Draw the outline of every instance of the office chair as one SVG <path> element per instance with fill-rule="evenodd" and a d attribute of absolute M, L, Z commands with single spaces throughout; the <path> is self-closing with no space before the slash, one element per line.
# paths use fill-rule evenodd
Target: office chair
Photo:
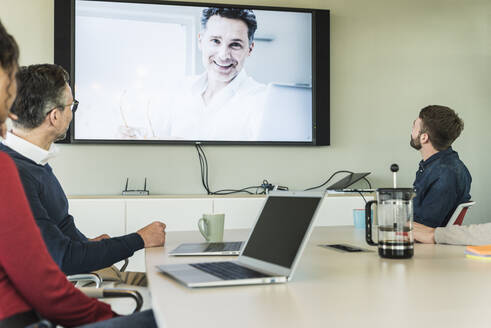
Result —
<path fill-rule="evenodd" d="M 121 273 L 125 272 L 129 262 L 126 258 L 123 264 L 119 270 L 115 265 L 110 267 L 90 273 L 73 275 L 67 276 L 67 279 L 73 283 L 78 288 L 92 287 L 101 288 L 107 290 L 112 288 L 138 291 L 142 297 L 143 309 L 151 309 L 151 298 L 148 287 L 140 286 L 138 282 L 141 281 L 141 276 L 133 276 L 135 275 L 125 276 Z M 120 314 L 129 314 L 132 310 L 132 306 L 122 299 L 108 299 L 103 301 L 109 304 Z"/>
<path fill-rule="evenodd" d="M 103 281 L 101 277 L 97 274 L 95 273 L 88 273 L 84 274 L 79 274 L 67 276 L 67 280 L 75 284 L 82 281 L 89 281 L 94 283 L 96 288 L 100 288 Z"/>
<path fill-rule="evenodd" d="M 102 277 L 94 272 L 91 273 L 79 274 L 71 275 L 67 276 L 67 279 L 71 282 L 75 283 L 77 287 L 87 287 L 89 283 L 90 284 L 94 283 L 97 288 L 101 287 L 104 281 Z M 125 260 L 124 258 L 124 263 L 120 269 L 119 268 L 119 272 L 124 272 L 126 269 L 129 263 L 129 259 L 127 257 Z"/>
<path fill-rule="evenodd" d="M 139 312 L 141 310 L 143 303 L 143 299 L 141 295 L 138 291 L 129 289 L 111 288 L 84 287 L 80 288 L 83 293 L 89 297 L 101 299 L 112 298 L 132 298 L 135 302 L 135 308 L 133 311 L 133 313 Z"/>
<path fill-rule="evenodd" d="M 89 297 L 100 299 L 113 298 L 132 298 L 135 302 L 135 307 L 132 313 L 139 312 L 143 304 L 143 299 L 141 295 L 138 291 L 125 289 L 111 288 L 84 287 L 83 288 L 79 288 L 83 293 Z M 28 326 L 25 328 L 56 328 L 52 323 L 45 319 L 43 319 L 38 322 L 34 324 Z"/>
<path fill-rule="evenodd" d="M 470 201 L 468 202 L 462 203 L 458 205 L 456 209 L 452 215 L 446 226 L 457 225 L 462 225 L 465 216 L 469 208 L 477 202 L 474 201 Z"/>

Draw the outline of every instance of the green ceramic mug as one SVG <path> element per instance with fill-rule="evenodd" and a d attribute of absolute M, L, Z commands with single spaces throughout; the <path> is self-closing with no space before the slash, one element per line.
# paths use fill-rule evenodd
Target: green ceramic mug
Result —
<path fill-rule="evenodd" d="M 203 214 L 202 218 L 199 219 L 198 223 L 198 227 L 201 233 L 205 239 L 209 242 L 223 242 L 224 222 L 225 214 Z"/>

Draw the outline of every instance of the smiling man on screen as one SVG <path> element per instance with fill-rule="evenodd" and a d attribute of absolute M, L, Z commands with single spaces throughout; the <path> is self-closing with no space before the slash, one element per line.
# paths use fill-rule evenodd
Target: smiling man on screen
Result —
<path fill-rule="evenodd" d="M 254 37 L 257 27 L 256 17 L 252 10 L 233 8 L 207 8 L 202 11 L 201 22 L 201 30 L 198 36 L 198 46 L 201 51 L 201 60 L 205 71 L 200 75 L 190 77 L 178 84 L 177 91 L 169 105 L 170 115 L 161 126 L 157 133 L 159 137 L 167 136 L 173 139 L 198 140 L 233 140 L 244 141 L 257 140 L 261 125 L 264 108 L 264 99 L 266 92 L 266 85 L 258 82 L 248 75 L 244 67 L 246 60 L 253 52 L 255 44 Z"/>

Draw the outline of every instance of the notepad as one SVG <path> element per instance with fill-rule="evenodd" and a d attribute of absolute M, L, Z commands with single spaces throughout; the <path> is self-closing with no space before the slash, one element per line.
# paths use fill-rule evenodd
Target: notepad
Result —
<path fill-rule="evenodd" d="M 467 246 L 466 251 L 467 252 L 472 253 L 475 255 L 487 255 L 491 256 L 491 245 L 484 245 L 482 246 Z"/>
<path fill-rule="evenodd" d="M 485 261 L 491 261 L 491 256 L 483 256 L 468 254 L 466 254 L 466 257 L 471 259 Z"/>
<path fill-rule="evenodd" d="M 467 246 L 465 253 L 467 258 L 478 260 L 491 261 L 491 245 L 484 245 L 482 246 Z"/>

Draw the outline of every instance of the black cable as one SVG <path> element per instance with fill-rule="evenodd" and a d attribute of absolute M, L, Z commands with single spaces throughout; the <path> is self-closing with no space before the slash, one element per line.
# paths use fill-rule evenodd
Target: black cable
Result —
<path fill-rule="evenodd" d="M 225 195 L 237 193 L 241 193 L 242 192 L 247 193 L 251 195 L 258 194 L 257 191 L 260 188 L 262 188 L 262 186 L 250 186 L 252 187 L 248 187 L 240 189 L 224 189 L 213 192 L 211 192 L 211 194 L 216 195 Z M 249 189 L 256 189 L 256 191 L 255 193 L 248 190 Z"/>
<path fill-rule="evenodd" d="M 367 182 L 369 188 L 367 189 L 372 189 L 372 187 L 370 181 L 365 177 L 362 178 Z"/>
<path fill-rule="evenodd" d="M 252 186 L 250 187 L 244 188 L 236 190 L 237 189 L 224 189 L 213 192 L 212 193 L 212 194 L 217 195 L 226 195 L 230 194 L 243 192 L 251 195 L 255 194 L 247 189 L 252 189 L 256 188 L 257 189 L 262 187 L 260 186 Z"/>
<path fill-rule="evenodd" d="M 197 144 L 196 147 L 196 148 L 198 152 L 198 156 L 200 164 L 201 178 L 202 184 L 205 189 L 207 189 L 206 183 L 204 179 L 204 161 L 202 157 L 200 151 L 199 153 L 199 148 Z"/>
<path fill-rule="evenodd" d="M 202 184 L 208 195 L 227 195 L 236 193 L 259 194 L 266 194 L 267 190 L 272 190 L 273 186 L 267 181 L 269 180 L 264 179 L 262 185 L 258 186 L 253 186 L 247 187 L 240 189 L 224 189 L 213 192 L 210 188 L 208 178 L 209 174 L 207 157 L 200 143 L 195 145 L 197 151 L 200 164 L 201 178 Z M 321 185 L 305 189 L 307 191 L 319 188 L 325 185 L 331 181 L 334 176 L 340 173 L 344 173 L 353 174 L 353 172 L 344 170 L 341 170 L 334 173 Z M 367 182 L 370 190 L 371 188 L 371 184 L 365 176 L 363 179 Z M 361 192 L 357 191 L 363 199 L 365 203 L 367 202 L 365 198 Z M 249 189 L 256 189 L 255 192 L 249 191 Z M 262 189 L 262 192 L 258 193 L 259 189 Z"/>
<path fill-rule="evenodd" d="M 361 196 L 365 203 L 366 205 L 367 201 L 363 195 L 361 191 L 357 190 L 356 190 L 360 195 Z"/>
<path fill-rule="evenodd" d="M 205 163 L 205 179 L 207 187 L 208 192 L 210 192 L 209 182 L 208 177 L 209 177 L 208 172 L 209 174 L 208 166 L 209 168 L 208 163 L 206 155 L 204 152 L 204 151 L 200 145 L 200 149 L 204 159 Z"/>
<path fill-rule="evenodd" d="M 216 191 L 211 191 L 211 188 L 209 187 L 208 174 L 208 163 L 205 152 L 200 144 L 196 144 L 195 146 L 198 154 L 198 158 L 200 163 L 201 179 L 203 187 L 207 191 L 208 195 L 227 195 L 237 193 L 247 193 L 252 195 L 257 194 L 259 189 L 264 189 L 260 194 L 265 194 L 268 189 L 273 187 L 267 180 L 263 180 L 263 184 L 259 186 L 253 186 L 247 187 L 240 189 L 224 189 Z M 249 191 L 249 189 L 256 189 L 255 192 Z"/>
<path fill-rule="evenodd" d="M 208 194 L 212 194 L 211 193 L 208 182 L 208 163 L 206 157 L 203 150 L 199 144 L 196 144 L 196 148 L 198 153 L 199 163 L 200 161 L 201 178 L 202 184 L 204 188 L 207 192 Z"/>
<path fill-rule="evenodd" d="M 307 191 L 316 189 L 322 187 L 331 181 L 332 178 L 336 175 L 340 173 L 343 173 L 354 174 L 353 172 L 344 170 L 339 170 L 341 171 L 337 171 L 330 176 L 327 181 L 326 181 L 320 185 L 313 187 L 305 189 L 304 191 Z"/>
<path fill-rule="evenodd" d="M 210 194 L 211 190 L 209 186 L 208 171 L 208 162 L 206 156 L 200 146 L 202 157 L 204 161 L 204 179 L 206 183 L 207 190 Z"/>

